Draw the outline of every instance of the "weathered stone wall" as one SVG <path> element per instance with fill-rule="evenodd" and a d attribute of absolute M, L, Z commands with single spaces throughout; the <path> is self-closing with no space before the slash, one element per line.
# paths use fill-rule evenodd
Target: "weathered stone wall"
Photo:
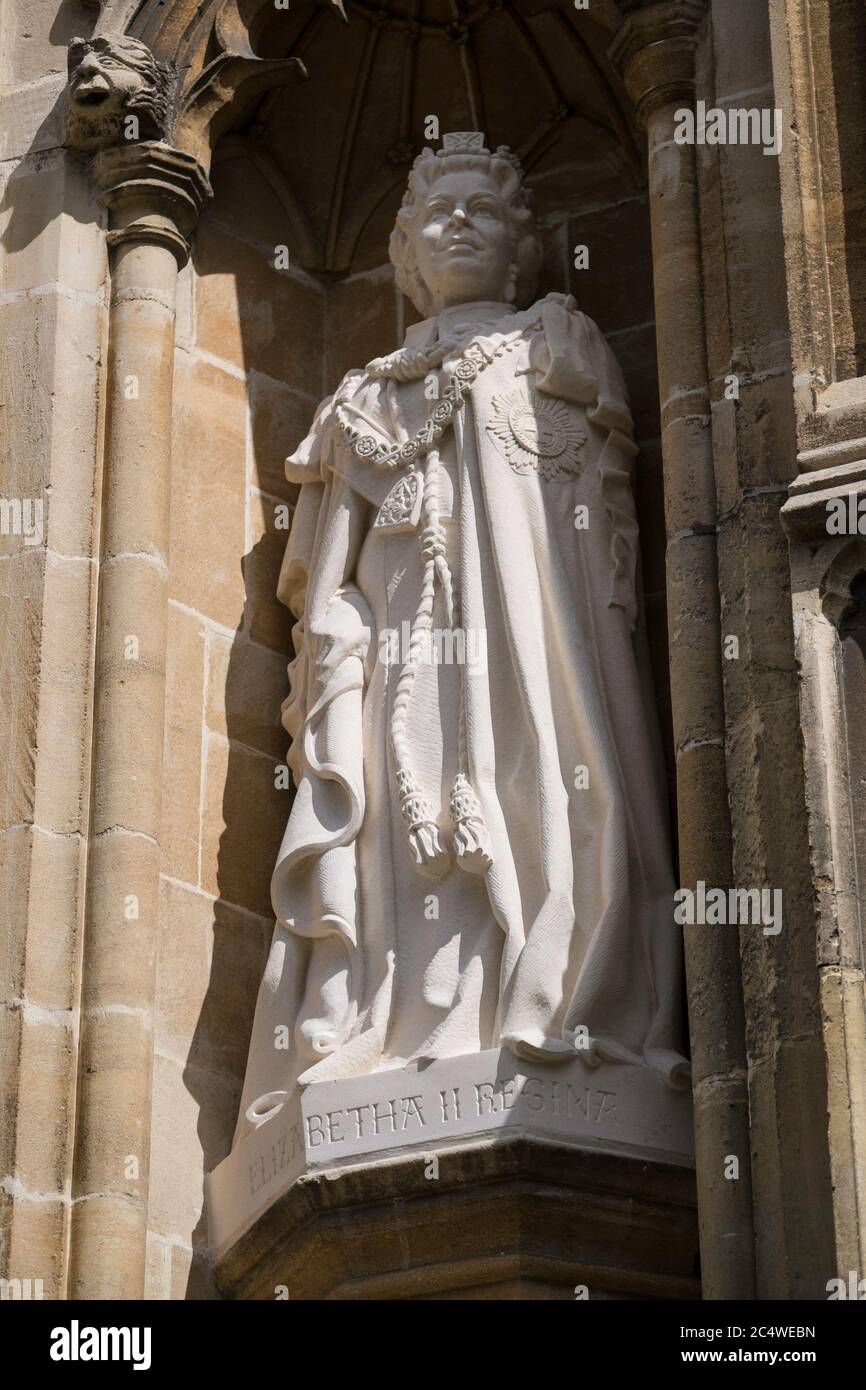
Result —
<path fill-rule="evenodd" d="M 783 891 L 783 928 L 775 939 L 747 927 L 740 931 L 747 1046 L 757 1295 L 764 1299 L 821 1297 L 834 1267 L 825 1109 L 826 1082 L 816 964 L 815 907 L 810 879 L 801 736 L 787 543 L 779 512 L 798 468 L 778 162 L 755 145 L 703 147 L 699 161 L 708 362 L 718 523 L 717 538 L 722 635 L 738 637 L 738 658 L 723 661 L 726 757 L 735 883 L 770 885 Z M 776 107 L 768 11 L 745 0 L 714 0 L 698 90 L 710 106 Z M 725 400 L 725 380 L 732 372 L 739 380 L 739 400 Z M 802 1209 L 790 1194 L 809 1189 L 811 1199 Z"/>
<path fill-rule="evenodd" d="M 783 514 L 789 541 L 800 724 L 805 775 L 797 793 L 803 797 L 809 852 L 810 938 L 818 985 L 820 1024 L 822 1061 L 827 1080 L 820 1136 L 827 1144 L 832 1211 L 821 1234 L 832 1247 L 835 1275 L 843 1279 L 866 1264 L 866 1119 L 860 1098 L 866 1093 L 866 1001 L 862 863 L 856 847 L 859 841 L 858 752 L 863 733 L 849 721 L 849 682 L 862 680 L 862 657 L 853 659 L 847 624 L 858 625 L 865 561 L 862 518 L 866 446 L 866 385 L 862 349 L 862 180 L 858 174 L 863 137 L 862 53 L 866 35 L 862 8 L 836 0 L 783 0 L 770 8 L 775 92 L 790 138 L 780 159 L 780 203 L 786 258 L 797 466 Z M 840 531 L 829 524 L 832 510 L 840 504 L 852 519 Z M 808 1142 L 815 1144 L 817 1127 L 809 1124 Z"/>
<path fill-rule="evenodd" d="M 3 499 L 43 507 L 43 528 L 29 538 L 5 525 L 0 541 L 0 587 L 3 641 L 0 645 L 0 726 L 3 741 L 0 837 L 0 898 L 3 904 L 2 1009 L 0 1016 L 0 1273 L 42 1279 L 46 1298 L 58 1295 L 65 1276 L 77 1044 L 78 964 L 83 901 L 95 592 L 94 538 L 97 515 L 100 372 L 104 342 L 105 251 L 88 179 L 62 150 L 63 126 L 56 106 L 65 81 L 66 42 L 87 19 L 87 6 L 11 2 L 3 7 L 0 35 L 0 170 L 4 251 L 0 287 L 0 474 Z"/>

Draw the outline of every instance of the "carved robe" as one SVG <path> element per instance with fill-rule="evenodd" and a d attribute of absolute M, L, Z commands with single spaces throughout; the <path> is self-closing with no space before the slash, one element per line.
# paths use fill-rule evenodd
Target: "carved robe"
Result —
<path fill-rule="evenodd" d="M 280 581 L 280 595 L 298 618 L 284 723 L 294 740 L 289 760 L 298 787 L 272 882 L 277 927 L 257 1006 L 238 1134 L 266 1116 L 301 1081 L 342 1077 L 504 1046 L 537 1063 L 570 1056 L 623 1061 L 681 1077 L 679 954 L 662 766 L 642 639 L 637 528 L 631 489 L 632 424 L 620 370 L 604 338 L 568 297 L 552 295 L 520 314 L 503 305 L 464 305 L 411 328 L 392 368 L 352 373 L 320 408 L 308 437 L 286 464 L 289 478 L 302 484 Z M 431 374 L 442 392 L 469 344 L 482 366 L 440 442 L 436 500 L 442 547 L 464 637 L 448 650 L 449 609 L 442 583 L 436 589 L 429 626 L 447 637 L 418 663 L 400 726 L 419 794 L 431 810 L 445 854 L 455 838 L 449 800 L 457 774 L 464 771 L 490 847 L 487 872 L 465 872 L 456 855 L 437 879 L 421 874 L 407 843 L 395 768 L 394 705 L 425 580 L 418 471 L 380 468 L 348 445 L 364 432 L 387 447 L 406 444 L 432 415 Z M 424 365 L 439 341 L 457 343 L 432 374 Z M 288 1051 L 274 1046 L 280 1025 L 291 1033 Z"/>

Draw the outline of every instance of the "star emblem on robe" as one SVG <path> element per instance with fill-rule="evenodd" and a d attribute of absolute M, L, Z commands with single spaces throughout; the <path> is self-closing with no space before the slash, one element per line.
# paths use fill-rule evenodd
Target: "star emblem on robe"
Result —
<path fill-rule="evenodd" d="M 586 434 L 574 420 L 568 409 L 561 401 L 545 397 L 533 389 L 528 393 L 518 390 L 509 394 L 495 396 L 491 403 L 493 417 L 487 427 L 514 471 L 523 475 L 537 471 L 544 481 L 562 481 L 579 474 L 581 467 L 580 452 L 586 441 Z"/>

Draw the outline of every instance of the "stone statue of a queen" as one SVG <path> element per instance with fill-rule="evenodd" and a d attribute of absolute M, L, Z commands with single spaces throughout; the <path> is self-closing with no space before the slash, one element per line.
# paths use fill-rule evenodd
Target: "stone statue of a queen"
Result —
<path fill-rule="evenodd" d="M 458 133 L 416 159 L 389 247 L 399 285 L 423 315 L 397 351 L 347 374 L 286 466 L 289 479 L 301 485 L 280 580 L 280 595 L 298 620 L 283 723 L 293 739 L 289 761 L 297 789 L 273 878 L 275 935 L 258 999 L 237 1138 L 271 1117 L 297 1086 L 506 1047 L 536 1067 L 575 1057 L 636 1065 L 681 1080 L 680 959 L 661 757 L 643 651 L 636 520 L 630 480 L 636 450 L 623 378 L 607 342 L 569 297 L 553 294 L 531 303 L 542 252 L 517 159 L 504 147 L 490 153 L 479 133 Z"/>

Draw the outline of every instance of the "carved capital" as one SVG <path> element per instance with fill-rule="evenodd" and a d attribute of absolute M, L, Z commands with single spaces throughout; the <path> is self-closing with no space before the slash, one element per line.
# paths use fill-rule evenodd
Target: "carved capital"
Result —
<path fill-rule="evenodd" d="M 621 75 L 627 90 L 635 105 L 638 122 L 645 125 L 653 109 L 673 101 L 692 101 L 694 85 L 694 56 L 699 28 L 707 9 L 707 0 L 657 0 L 653 3 L 632 0 L 631 11 L 618 30 L 608 48 L 608 56 Z"/>
<path fill-rule="evenodd" d="M 157 60 L 144 43 L 123 34 L 107 34 L 88 39 L 74 39 L 68 48 L 67 123 L 67 146 L 85 152 L 94 152 L 115 144 L 164 139 L 169 133 L 176 90 L 176 74 L 171 64 Z"/>
<path fill-rule="evenodd" d="M 160 141 L 113 145 L 99 152 L 93 164 L 94 178 L 100 190 L 100 201 L 109 209 L 111 222 L 108 238 L 110 247 L 130 241 L 151 242 L 170 247 L 183 267 L 189 255 L 190 239 L 202 207 L 211 193 L 209 181 L 199 162 L 187 153 Z"/>

